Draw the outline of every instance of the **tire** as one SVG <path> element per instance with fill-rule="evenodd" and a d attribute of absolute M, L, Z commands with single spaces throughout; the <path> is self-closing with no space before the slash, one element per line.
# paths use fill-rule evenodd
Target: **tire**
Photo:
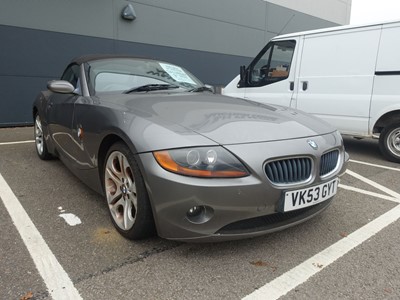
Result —
<path fill-rule="evenodd" d="M 151 207 L 147 191 L 145 187 L 143 178 L 137 163 L 133 155 L 129 149 L 124 143 L 119 142 L 111 146 L 107 153 L 103 170 L 103 179 L 105 196 L 113 224 L 120 234 L 126 238 L 134 240 L 145 238 L 155 234 L 155 230 L 154 221 Z"/>
<path fill-rule="evenodd" d="M 395 124 L 390 124 L 383 129 L 380 135 L 379 142 L 379 147 L 381 152 L 386 159 L 393 162 L 400 163 L 400 123 Z"/>
<path fill-rule="evenodd" d="M 38 113 L 37 112 L 35 116 L 34 131 L 35 145 L 36 151 L 40 159 L 45 160 L 53 159 L 52 158 L 52 156 L 48 151 L 46 143 L 43 132 L 41 119 Z"/>

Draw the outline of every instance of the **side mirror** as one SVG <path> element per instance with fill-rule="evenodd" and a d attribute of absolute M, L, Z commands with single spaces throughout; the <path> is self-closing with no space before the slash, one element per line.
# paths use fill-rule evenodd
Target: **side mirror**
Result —
<path fill-rule="evenodd" d="M 243 64 L 241 67 L 240 65 L 240 80 L 237 85 L 238 88 L 244 86 L 246 81 L 246 68 Z"/>
<path fill-rule="evenodd" d="M 70 82 L 63 80 L 54 80 L 48 82 L 47 87 L 49 90 L 56 93 L 69 94 L 74 92 L 75 88 Z"/>
<path fill-rule="evenodd" d="M 240 67 L 240 81 L 243 81 L 245 78 L 245 66 L 243 65 L 241 66 Z"/>
<path fill-rule="evenodd" d="M 204 85 L 204 86 L 213 93 L 215 94 L 216 92 L 216 90 L 214 86 L 207 84 Z"/>

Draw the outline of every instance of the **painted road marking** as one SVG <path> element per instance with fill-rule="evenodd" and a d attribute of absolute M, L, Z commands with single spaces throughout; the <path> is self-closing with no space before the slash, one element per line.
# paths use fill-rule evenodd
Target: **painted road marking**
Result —
<path fill-rule="evenodd" d="M 73 226 L 74 226 L 78 225 L 82 223 L 79 217 L 71 213 L 66 213 L 62 206 L 61 206 L 59 207 L 58 208 L 59 212 L 60 212 L 59 216 L 65 220 L 68 225 Z"/>
<path fill-rule="evenodd" d="M 398 199 L 400 199 L 400 194 L 385 187 L 367 178 L 352 171 L 348 170 L 346 170 L 346 173 L 368 184 L 386 193 L 387 194 L 392 196 Z"/>
<path fill-rule="evenodd" d="M 319 272 L 361 244 L 392 223 L 400 219 L 400 205 L 397 206 L 340 240 L 289 271 L 276 278 L 247 296 L 243 298 L 244 300 L 267 299 L 271 300 L 280 298 L 300 285 L 304 283 L 311 277 Z M 359 179 L 384 192 L 394 197 L 396 202 L 400 202 L 400 194 L 397 193 L 354 172 L 347 169 L 346 173 Z M 392 201 L 392 199 L 387 199 Z"/>
<path fill-rule="evenodd" d="M 353 187 L 341 184 L 339 184 L 339 187 L 344 189 L 347 190 L 356 192 L 374 197 L 378 198 L 395 202 L 400 203 L 400 199 L 385 195 L 380 194 L 373 192 L 368 191 L 360 189 L 360 188 Z"/>
<path fill-rule="evenodd" d="M 8 142 L 4 142 L 0 143 L 0 146 L 5 145 L 23 144 L 28 143 L 33 143 L 36 141 L 32 140 L 27 140 L 25 141 Z"/>
<path fill-rule="evenodd" d="M 400 172 L 400 169 L 399 168 L 395 168 L 381 165 L 369 163 L 361 161 L 355 160 L 350 159 L 349 162 L 351 162 L 365 165 L 370 166 L 386 169 Z"/>
<path fill-rule="evenodd" d="M 47 287 L 49 293 L 53 299 L 75 299 L 77 300 L 82 299 L 79 293 L 73 284 L 71 280 L 47 245 L 40 233 L 35 226 L 11 189 L 0 173 L 0 197 L 3 202 L 30 254 L 37 268 Z"/>
<path fill-rule="evenodd" d="M 62 213 L 58 215 L 65 220 L 67 224 L 71 226 L 75 226 L 80 224 L 82 223 L 80 219 L 80 218 L 75 215 L 71 213 Z"/>
<path fill-rule="evenodd" d="M 242 299 L 277 299 L 286 294 L 335 261 L 376 234 L 377 233 L 400 218 L 400 204 L 392 209 L 309 259 L 263 286 L 244 298 Z M 26 212 L 3 178 L 0 173 L 0 196 L 32 257 L 32 258 L 48 289 L 51 296 L 55 299 L 82 299 L 69 277 L 57 260 L 30 219 Z M 340 184 L 341 188 L 352 191 L 399 203 L 400 201 L 400 194 L 393 191 L 354 172 L 347 170 L 346 173 L 392 196 L 391 197 Z M 350 162 L 396 171 L 400 171 L 400 169 L 354 160 L 350 160 Z M 33 143 L 34 140 L 11 142 L 0 143 L 0 145 L 8 145 L 29 143 Z"/>
<path fill-rule="evenodd" d="M 305 282 L 312 276 L 316 274 L 359 245 L 370 238 L 384 228 L 400 218 L 400 205 L 399 205 L 367 224 L 309 259 L 289 271 L 278 277 L 264 286 L 244 298 L 245 300 L 262 299 L 277 299 L 286 294 L 301 284 Z"/>

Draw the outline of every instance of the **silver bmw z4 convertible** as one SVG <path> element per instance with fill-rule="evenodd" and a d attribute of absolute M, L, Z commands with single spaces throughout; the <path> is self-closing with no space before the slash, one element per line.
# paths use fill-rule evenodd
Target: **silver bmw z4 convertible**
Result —
<path fill-rule="evenodd" d="M 38 156 L 44 160 L 57 156 L 79 178 L 90 187 L 104 196 L 115 228 L 127 239 L 140 239 L 156 233 L 163 238 L 184 241 L 223 241 L 256 236 L 290 227 L 311 218 L 329 206 L 338 190 L 339 178 L 345 171 L 348 159 L 341 136 L 336 129 L 314 117 L 296 110 L 213 94 L 206 86 L 184 68 L 167 62 L 128 56 L 104 55 L 92 55 L 76 58 L 67 66 L 60 80 L 50 81 L 46 90 L 38 95 L 33 106 L 35 143 Z"/>

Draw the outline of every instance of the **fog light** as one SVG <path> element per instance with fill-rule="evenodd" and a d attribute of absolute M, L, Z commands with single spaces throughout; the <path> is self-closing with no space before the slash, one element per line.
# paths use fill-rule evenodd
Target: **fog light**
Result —
<path fill-rule="evenodd" d="M 202 206 L 195 206 L 191 208 L 190 208 L 187 213 L 188 218 L 192 218 L 197 216 L 201 214 L 204 209 L 204 207 Z"/>
<path fill-rule="evenodd" d="M 203 206 L 194 206 L 189 209 L 186 213 L 186 216 L 187 220 L 194 224 L 202 224 L 207 222 L 212 218 L 214 214 L 214 209 L 209 206 L 205 206 L 201 205 Z"/>

